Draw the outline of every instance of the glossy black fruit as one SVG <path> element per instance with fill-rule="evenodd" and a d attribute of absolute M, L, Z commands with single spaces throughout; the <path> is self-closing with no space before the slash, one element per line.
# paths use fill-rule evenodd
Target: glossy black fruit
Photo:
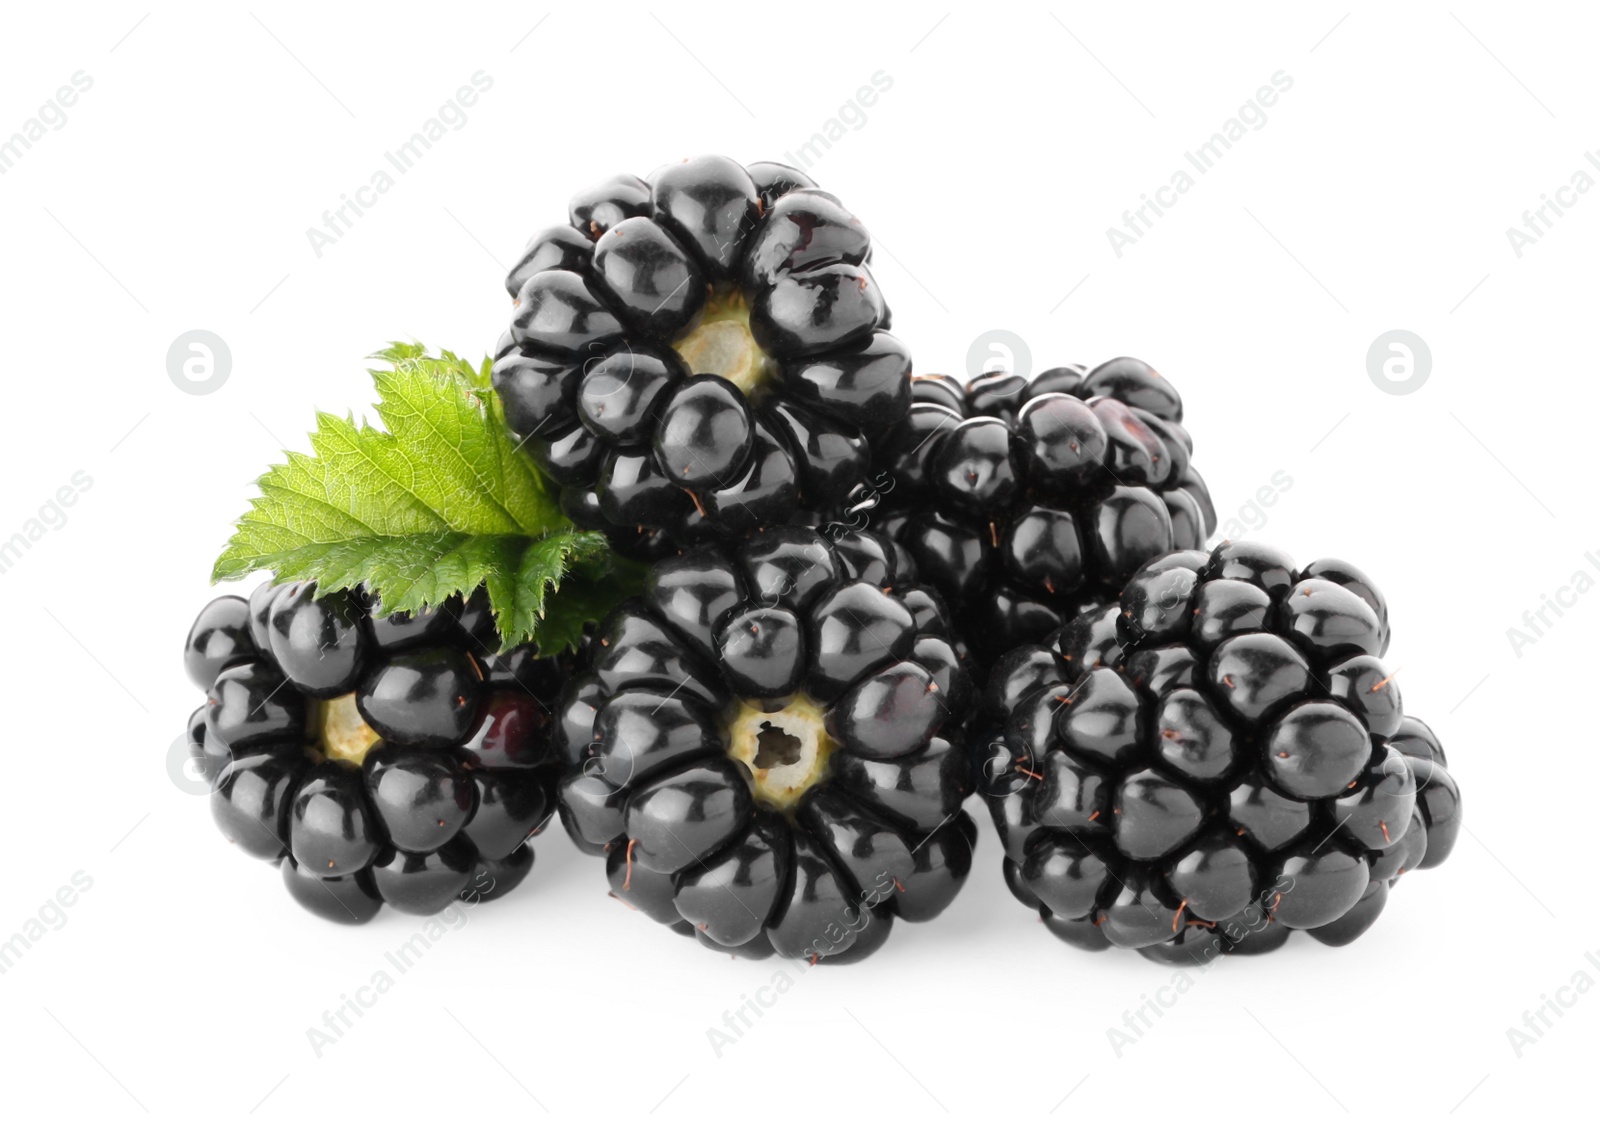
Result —
<path fill-rule="evenodd" d="M 1039 645 L 1017 648 L 996 662 L 984 699 L 984 726 L 995 735 L 977 759 L 979 776 L 1005 850 L 1004 873 L 1014 896 L 1040 913 L 1062 939 L 1083 947 L 1121 946 L 1178 964 L 1275 949 L 1296 929 L 1334 946 L 1352 941 L 1374 922 L 1402 873 L 1443 862 L 1460 827 L 1460 796 L 1436 736 L 1420 721 L 1404 715 L 1394 679 L 1379 662 L 1389 636 L 1386 605 L 1369 579 L 1348 564 L 1327 559 L 1298 570 L 1286 556 L 1262 545 L 1225 543 L 1212 552 L 1178 551 L 1148 562 L 1126 581 L 1118 601 L 1087 610 Z"/>
<path fill-rule="evenodd" d="M 250 633 L 250 605 L 242 598 L 228 596 L 216 599 L 206 606 L 196 620 L 186 641 L 184 656 L 185 670 L 193 683 L 203 691 L 209 689 L 219 673 L 228 667 L 249 660 L 257 652 Z"/>
<path fill-rule="evenodd" d="M 512 324 L 498 349 L 492 377 L 509 424 L 544 470 L 563 488 L 563 507 L 578 523 L 607 531 L 620 551 L 658 557 L 673 547 L 789 521 L 797 513 L 838 511 L 865 482 L 872 443 L 900 421 L 911 402 L 909 354 L 887 330 L 890 318 L 868 267 L 871 240 L 860 221 L 798 171 L 775 163 L 743 167 L 725 157 L 700 157 L 659 169 L 648 181 L 620 175 L 574 196 L 567 226 L 536 234 L 505 282 L 515 304 Z"/>
<path fill-rule="evenodd" d="M 567 766 L 560 799 L 564 824 L 582 848 L 606 854 L 611 893 L 635 908 L 722 951 L 824 960 L 859 960 L 885 940 L 893 920 L 929 920 L 950 904 L 969 872 L 976 828 L 959 807 L 970 788 L 961 724 L 971 693 L 936 594 L 914 583 L 914 574 L 892 543 L 869 533 L 845 533 L 832 542 L 814 531 L 789 525 L 757 533 L 739 546 L 687 548 L 653 566 L 644 597 L 623 603 L 598 629 L 589 648 L 587 669 L 568 682 L 555 718 L 555 742 Z"/>
<path fill-rule="evenodd" d="M 459 743 L 468 735 L 478 710 L 482 672 L 469 651 L 441 647 L 396 653 L 366 675 L 355 698 L 362 717 L 386 742 L 409 746 L 446 746 Z"/>
<path fill-rule="evenodd" d="M 190 740 L 211 783 L 213 816 L 226 837 L 251 855 L 277 864 L 290 894 L 307 909 L 335 922 L 366 922 L 384 902 L 404 911 L 435 912 L 458 896 L 476 902 L 505 894 L 525 876 L 534 861 L 528 841 L 552 814 L 559 765 L 551 753 L 551 709 L 570 670 L 570 662 L 540 658 L 529 646 L 502 651 L 482 592 L 412 615 L 387 615 L 361 590 L 320 596 L 310 584 L 267 585 L 246 600 L 226 595 L 202 609 L 185 646 L 185 670 L 208 691 L 207 703 L 191 717 Z"/>
<path fill-rule="evenodd" d="M 325 699 L 345 694 L 353 689 L 364 665 L 369 642 L 362 610 L 345 591 L 318 598 L 314 584 L 294 583 L 285 587 L 273 600 L 267 613 L 267 632 L 272 658 L 294 687 L 305 695 Z"/>
<path fill-rule="evenodd" d="M 982 667 L 1012 648 L 1037 642 L 1089 606 L 1115 598 L 1128 578 L 1148 560 L 1173 550 L 1200 548 L 1217 521 L 1205 484 L 1190 464 L 1191 439 L 1182 426 L 1182 400 L 1162 376 L 1144 362 L 1120 357 L 1089 371 L 1079 367 L 1050 369 L 1029 380 L 1001 373 L 985 374 L 966 387 L 946 376 L 921 377 L 913 380 L 913 404 L 905 420 L 873 450 L 881 503 L 870 519 L 894 535 L 915 560 L 924 579 L 939 588 L 956 616 L 957 632 Z"/>

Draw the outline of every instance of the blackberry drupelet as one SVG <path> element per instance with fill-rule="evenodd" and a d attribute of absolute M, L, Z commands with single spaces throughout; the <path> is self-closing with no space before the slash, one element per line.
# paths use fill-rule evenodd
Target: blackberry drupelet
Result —
<path fill-rule="evenodd" d="M 1084 948 L 1131 947 L 1157 959 L 1190 960 L 1275 949 L 1296 929 L 1334 946 L 1355 940 L 1376 919 L 1400 874 L 1444 862 L 1460 829 L 1460 796 L 1439 742 L 1427 725 L 1403 712 L 1398 687 L 1379 661 L 1390 639 L 1386 604 L 1375 586 L 1356 567 L 1328 558 L 1297 570 L 1289 557 L 1263 545 L 1226 542 L 1211 552 L 1179 551 L 1150 562 L 1128 581 L 1118 602 L 1084 611 L 1044 645 L 1021 647 L 997 662 L 983 702 L 991 722 L 1004 723 L 983 764 L 984 790 L 1006 854 L 1003 865 L 1008 887 L 1064 940 Z"/>
<path fill-rule="evenodd" d="M 1009 649 L 1038 641 L 1087 606 L 1115 598 L 1122 585 L 1145 561 L 1172 550 L 1200 548 L 1217 523 L 1207 488 L 1190 463 L 1191 439 L 1182 426 L 1182 402 L 1171 385 L 1143 361 L 1119 357 L 1087 372 L 1080 367 L 1050 369 L 1030 379 L 1002 373 L 985 374 L 966 387 L 946 375 L 914 379 L 912 408 L 895 432 L 875 447 L 877 479 L 886 487 L 874 525 L 892 534 L 914 558 L 923 579 L 941 591 L 956 617 L 957 632 L 982 667 Z"/>
<path fill-rule="evenodd" d="M 911 583 L 912 571 L 891 542 L 871 534 L 846 532 L 833 542 L 808 529 L 790 526 L 759 532 L 740 545 L 688 548 L 652 567 L 646 596 L 621 604 L 592 638 L 588 668 L 568 682 L 556 720 L 555 741 L 568 768 L 559 803 L 568 832 L 588 852 L 603 852 L 614 896 L 714 949 L 747 955 L 855 962 L 883 944 L 894 919 L 931 920 L 952 901 L 969 872 L 977 828 L 960 807 L 971 778 L 959 723 L 972 691 L 950 641 L 938 596 Z"/>
<path fill-rule="evenodd" d="M 560 769 L 551 757 L 551 711 L 568 669 L 525 646 L 503 652 L 482 591 L 414 615 L 386 615 L 359 590 L 319 595 L 311 583 L 268 584 L 246 599 L 224 595 L 203 608 L 185 644 L 185 670 L 209 695 L 190 720 L 191 751 L 212 785 L 211 810 L 224 835 L 251 855 L 277 865 L 292 898 L 317 915 L 339 923 L 365 923 L 386 903 L 403 912 L 430 914 L 458 898 L 474 902 L 497 898 L 521 883 L 535 860 L 529 840 L 549 819 Z"/>
<path fill-rule="evenodd" d="M 516 304 L 512 324 L 497 350 L 493 379 L 509 424 L 544 471 L 562 487 L 562 507 L 576 523 L 609 532 L 616 547 L 635 555 L 660 556 L 672 546 L 782 523 L 798 509 L 835 510 L 866 480 L 873 442 L 903 417 L 910 403 L 910 357 L 888 331 L 889 315 L 868 267 L 871 240 L 859 220 L 797 170 L 767 162 L 744 167 L 724 157 L 705 156 L 661 168 L 648 180 L 619 175 L 572 198 L 568 224 L 537 233 L 505 282 Z"/>

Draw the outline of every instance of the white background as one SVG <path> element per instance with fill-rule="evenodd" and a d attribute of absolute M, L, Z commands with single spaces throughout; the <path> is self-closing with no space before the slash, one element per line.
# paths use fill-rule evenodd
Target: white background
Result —
<path fill-rule="evenodd" d="M 0 46 L 0 138 L 19 128 L 79 70 L 94 84 L 0 179 L 6 440 L 0 443 L 0 540 L 19 530 L 79 470 L 93 485 L 4 575 L 6 751 L 0 938 L 21 927 L 79 870 L 93 885 L 0 980 L 0 1097 L 8 1119 L 306 1122 L 310 1116 L 417 1122 L 657 1119 L 674 1122 L 1095 1118 L 1433 1121 L 1530 1119 L 1589 1098 L 1600 997 L 1565 991 L 1600 941 L 1592 852 L 1597 773 L 1591 701 L 1600 595 L 1585 593 L 1519 655 L 1506 632 L 1581 571 L 1600 579 L 1594 492 L 1596 190 L 1517 257 L 1506 234 L 1600 149 L 1594 18 L 1576 5 L 1251 5 L 1224 15 L 1149 0 L 1134 7 L 771 5 L 402 6 L 398 5 L 14 6 Z M 1178 997 L 1170 970 L 1123 951 L 1087 956 L 1053 940 L 1004 890 L 987 818 L 969 888 L 937 922 L 897 928 L 888 947 L 861 965 L 806 973 L 720 1058 L 705 1034 L 781 968 L 716 958 L 607 899 L 601 868 L 551 832 L 523 889 L 470 915 L 319 1059 L 305 1035 L 419 926 L 391 911 L 361 930 L 335 929 L 295 908 L 271 871 L 230 850 L 163 760 L 198 696 L 181 674 L 179 646 L 252 480 L 285 445 L 303 447 L 313 408 L 362 411 L 371 401 L 362 357 L 398 336 L 481 356 L 506 318 L 503 267 L 589 181 L 703 152 L 783 160 L 882 71 L 893 83 L 811 168 L 875 233 L 877 275 L 922 371 L 962 371 L 1004 331 L 1024 341 L 1034 368 L 1129 353 L 1151 360 L 1180 387 L 1218 509 L 1304 560 L 1331 553 L 1359 562 L 1389 595 L 1406 705 L 1438 730 L 1464 791 L 1468 826 L 1449 865 L 1403 879 L 1369 935 L 1338 951 L 1301 937 L 1270 958 L 1225 960 Z M 351 231 L 317 257 L 305 234 L 480 69 L 493 88 Z M 1279 70 L 1294 84 L 1243 139 L 1119 258 L 1106 235 Z M 193 328 L 217 332 L 232 349 L 232 375 L 213 395 L 187 395 L 167 377 L 168 345 Z M 1432 349 L 1431 378 L 1411 395 L 1388 394 L 1368 378 L 1368 346 L 1394 328 L 1418 333 Z M 1549 995 L 1575 1004 L 1518 1057 L 1506 1034 Z M 1176 1001 L 1119 1057 L 1106 1034 L 1147 996 Z M 1293 480 L 1268 509 L 1247 507 L 1278 470 Z"/>

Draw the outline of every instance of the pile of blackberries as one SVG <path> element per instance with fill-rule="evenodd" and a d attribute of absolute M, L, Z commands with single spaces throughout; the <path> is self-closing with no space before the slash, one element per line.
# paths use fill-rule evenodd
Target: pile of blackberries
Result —
<path fill-rule="evenodd" d="M 529 840 L 557 810 L 573 842 L 603 859 L 610 894 L 653 919 L 724 953 L 848 963 L 878 950 L 896 921 L 929 921 L 951 904 L 971 871 L 978 830 L 962 804 L 977 791 L 999 832 L 1006 885 L 1066 942 L 1186 962 L 1273 949 L 1298 929 L 1329 945 L 1350 942 L 1375 921 L 1400 875 L 1444 861 L 1460 828 L 1460 796 L 1434 732 L 1402 710 L 1396 681 L 1379 662 L 1389 643 L 1388 607 L 1375 584 L 1353 565 L 1327 558 L 1302 567 L 1263 544 L 1206 545 L 1217 524 L 1175 388 L 1149 364 L 1128 357 L 1022 375 L 916 376 L 871 273 L 871 239 L 856 216 L 795 168 L 703 157 L 598 184 L 572 198 L 566 223 L 537 233 L 505 281 L 515 304 L 490 374 L 506 423 L 574 525 L 604 533 L 613 554 L 649 564 L 641 594 L 621 591 L 572 654 L 502 646 L 481 587 L 413 616 L 385 614 L 382 591 L 288 584 L 210 603 L 188 637 L 187 668 L 208 699 L 191 721 L 191 754 L 210 781 L 216 822 L 244 851 L 278 865 L 294 898 L 329 919 L 361 923 L 383 904 L 422 914 L 508 892 L 533 864 Z"/>

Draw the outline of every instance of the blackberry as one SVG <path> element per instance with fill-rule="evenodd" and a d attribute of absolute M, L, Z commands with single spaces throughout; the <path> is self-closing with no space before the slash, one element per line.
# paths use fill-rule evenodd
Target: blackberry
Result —
<path fill-rule="evenodd" d="M 575 522 L 609 532 L 618 548 L 648 557 L 714 534 L 740 534 L 788 519 L 798 505 L 821 511 L 839 506 L 866 478 L 872 442 L 901 419 L 910 404 L 910 355 L 887 330 L 890 317 L 869 270 L 870 238 L 856 217 L 797 170 L 765 162 L 745 168 L 724 157 L 706 156 L 662 168 L 648 180 L 617 176 L 572 197 L 568 223 L 536 234 L 505 282 L 515 302 L 512 324 L 497 350 L 492 376 L 510 426 L 562 493 L 562 507 Z"/>
<path fill-rule="evenodd" d="M 580 847 L 604 853 L 613 896 L 715 949 L 749 955 L 854 962 L 885 942 L 893 920 L 931 920 L 951 902 L 968 874 L 977 827 L 960 808 L 971 779 L 959 723 L 971 693 L 947 632 L 938 596 L 911 583 L 912 572 L 893 544 L 870 533 L 845 533 L 832 543 L 810 529 L 788 526 L 759 532 L 737 547 L 688 548 L 652 567 L 645 596 L 622 604 L 597 628 L 587 669 L 568 682 L 557 717 L 555 741 L 569 770 L 559 793 L 564 824 Z"/>
<path fill-rule="evenodd" d="M 386 903 L 404 912 L 432 914 L 458 898 L 474 902 L 497 898 L 521 883 L 535 860 L 530 842 L 552 813 L 559 768 L 551 756 L 552 703 L 568 670 L 522 646 L 502 653 L 483 590 L 417 614 L 387 615 L 360 590 L 319 594 L 311 583 L 268 584 L 245 598 L 222 596 L 202 609 L 185 644 L 185 671 L 209 695 L 190 720 L 191 751 L 212 785 L 211 810 L 224 835 L 249 854 L 276 865 L 293 899 L 317 915 L 339 923 L 365 923 Z"/>
<path fill-rule="evenodd" d="M 1117 602 L 1086 610 L 1044 644 L 1017 649 L 997 663 L 985 694 L 985 710 L 1004 727 L 986 751 L 985 790 L 1004 847 L 1006 883 L 1064 940 L 1084 948 L 1131 947 L 1157 959 L 1185 960 L 1274 949 L 1297 929 L 1333 946 L 1348 943 L 1373 923 L 1402 873 L 1443 863 L 1460 829 L 1460 796 L 1438 740 L 1424 722 L 1404 714 L 1397 685 L 1379 661 L 1390 639 L 1386 605 L 1374 583 L 1341 560 L 1320 560 L 1299 570 L 1287 556 L 1263 545 L 1226 542 L 1211 552 L 1179 551 L 1154 559 L 1131 577 Z"/>
<path fill-rule="evenodd" d="M 1143 361 L 1120 357 L 1087 372 L 1081 367 L 1051 369 L 1029 379 L 1002 373 L 985 374 L 966 387 L 946 375 L 914 379 L 912 408 L 903 422 L 875 449 L 883 515 L 875 518 L 911 553 L 924 580 L 941 591 L 957 617 L 957 631 L 982 666 L 1015 646 L 1036 642 L 1084 608 L 1114 598 L 1124 582 L 1147 560 L 1172 550 L 1200 548 L 1217 523 L 1207 488 L 1190 463 L 1191 439 L 1182 426 L 1182 402 L 1172 386 Z"/>

